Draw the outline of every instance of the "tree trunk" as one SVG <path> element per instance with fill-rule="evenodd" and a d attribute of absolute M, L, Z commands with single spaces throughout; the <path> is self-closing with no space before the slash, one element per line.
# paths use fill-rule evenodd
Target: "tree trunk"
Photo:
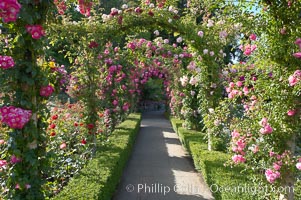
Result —
<path fill-rule="evenodd" d="M 279 196 L 284 196 L 284 198 L 281 198 L 281 197 L 278 199 L 293 200 L 294 200 L 294 190 L 295 178 L 294 173 L 290 170 L 288 170 L 283 179 L 282 183 L 283 191 L 287 194 L 282 194 Z M 289 141 L 287 142 L 288 150 L 290 150 L 292 154 L 292 157 L 295 153 L 296 143 L 296 134 L 294 133 Z"/>
<path fill-rule="evenodd" d="M 207 136 L 208 138 L 208 151 L 212 151 L 212 135 L 211 130 L 208 130 Z"/>

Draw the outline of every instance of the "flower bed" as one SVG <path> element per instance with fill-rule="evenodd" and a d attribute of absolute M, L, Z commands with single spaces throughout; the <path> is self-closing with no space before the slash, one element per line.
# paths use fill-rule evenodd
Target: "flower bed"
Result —
<path fill-rule="evenodd" d="M 129 117 L 114 130 L 107 143 L 101 143 L 97 144 L 97 152 L 95 158 L 89 161 L 86 167 L 81 170 L 69 183 L 57 196 L 52 199 L 56 200 L 83 199 L 89 200 L 96 199 L 108 200 L 111 199 L 113 193 L 120 179 L 124 167 L 130 154 L 135 138 L 140 126 L 141 114 L 130 114 Z"/>

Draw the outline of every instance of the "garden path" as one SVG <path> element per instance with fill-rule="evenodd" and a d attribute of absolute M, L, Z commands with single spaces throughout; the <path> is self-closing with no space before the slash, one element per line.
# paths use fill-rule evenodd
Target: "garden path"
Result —
<path fill-rule="evenodd" d="M 213 198 L 209 188 L 206 184 L 201 176 L 195 170 L 191 159 L 187 153 L 183 148 L 176 133 L 173 130 L 169 121 L 164 116 L 163 112 L 148 112 L 143 114 L 140 131 L 137 137 L 132 154 L 126 167 L 118 189 L 113 199 L 116 200 L 162 200 L 208 200 Z"/>

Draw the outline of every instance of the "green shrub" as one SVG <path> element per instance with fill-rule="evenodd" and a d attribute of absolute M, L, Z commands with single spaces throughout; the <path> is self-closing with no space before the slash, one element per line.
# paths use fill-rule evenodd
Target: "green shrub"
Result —
<path fill-rule="evenodd" d="M 226 152 L 227 150 L 227 142 L 225 142 L 225 140 L 221 138 L 215 137 L 213 137 L 212 140 L 212 149 L 218 151 Z"/>
<path fill-rule="evenodd" d="M 128 118 L 116 128 L 110 137 L 108 142 L 104 144 L 99 144 L 95 158 L 89 161 L 86 167 L 81 170 L 76 176 L 72 178 L 68 184 L 58 195 L 53 198 L 53 200 L 67 200 L 74 199 L 93 200 L 97 199 L 104 200 L 110 200 L 119 181 L 131 151 L 135 138 L 140 126 L 141 114 L 130 114 Z"/>
<path fill-rule="evenodd" d="M 178 128 L 182 127 L 182 125 L 183 121 L 179 119 L 171 118 L 170 121 L 171 119 L 171 124 L 173 128 L 176 132 L 178 132 Z"/>

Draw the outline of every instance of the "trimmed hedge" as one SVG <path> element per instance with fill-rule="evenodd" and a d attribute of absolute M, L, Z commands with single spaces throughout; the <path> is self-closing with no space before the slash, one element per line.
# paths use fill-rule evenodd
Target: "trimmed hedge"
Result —
<path fill-rule="evenodd" d="M 105 144 L 98 144 L 96 156 L 88 162 L 87 166 L 80 171 L 76 176 L 72 178 L 68 184 L 58 195 L 53 198 L 53 200 L 68 200 L 73 199 L 93 200 L 97 199 L 104 200 L 109 200 L 111 199 L 122 174 L 124 168 L 131 153 L 132 147 L 139 129 L 141 120 L 141 114 L 130 114 L 126 120 L 117 127 L 109 138 L 109 142 Z"/>
<path fill-rule="evenodd" d="M 230 159 L 230 155 L 223 152 L 215 151 L 208 151 L 206 141 L 204 138 L 205 134 L 204 133 L 186 129 L 181 127 L 182 121 L 178 119 L 172 118 L 170 120 L 172 125 L 174 129 L 178 135 L 183 145 L 188 151 L 192 157 L 196 169 L 201 172 L 206 182 L 209 186 L 216 200 L 248 200 L 257 199 L 252 190 L 254 185 L 248 178 L 247 174 L 241 172 L 243 168 L 237 166 L 232 168 L 228 166 L 225 168 L 224 163 Z"/>

